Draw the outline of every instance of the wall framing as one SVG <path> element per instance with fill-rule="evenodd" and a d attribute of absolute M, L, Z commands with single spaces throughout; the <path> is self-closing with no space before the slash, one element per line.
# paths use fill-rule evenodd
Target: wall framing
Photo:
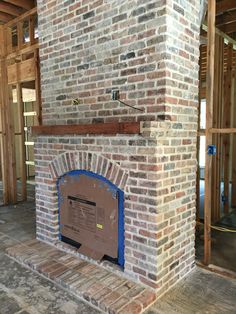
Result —
<path fill-rule="evenodd" d="M 3 25 L 0 25 L 0 116 L 1 123 L 0 136 L 1 164 L 3 187 L 3 204 L 11 203 L 15 204 L 17 201 L 17 188 L 16 165 L 16 155 L 18 156 L 20 165 L 21 200 L 27 200 L 26 177 L 25 144 L 25 135 L 23 115 L 22 83 L 31 81 L 35 81 L 36 97 L 36 110 L 37 124 L 41 124 L 41 112 L 40 108 L 41 104 L 39 60 L 38 53 L 38 40 L 35 35 L 36 31 L 37 8 L 33 8 L 25 13 L 10 21 Z M 11 107 L 13 102 L 12 94 L 13 86 L 16 91 L 17 97 L 19 133 L 14 130 L 13 115 Z M 20 146 L 19 151 L 16 151 L 15 142 L 15 136 L 19 136 Z M 24 23 L 28 26 L 28 30 L 24 30 Z"/>

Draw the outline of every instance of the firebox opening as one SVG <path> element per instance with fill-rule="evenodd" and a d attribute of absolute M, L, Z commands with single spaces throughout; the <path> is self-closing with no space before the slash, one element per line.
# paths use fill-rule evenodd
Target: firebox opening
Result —
<path fill-rule="evenodd" d="M 59 200 L 59 219 L 60 231 L 59 236 L 60 240 L 69 244 L 77 248 L 78 252 L 91 258 L 97 260 L 101 260 L 105 259 L 110 261 L 123 267 L 124 265 L 124 193 L 115 185 L 105 178 L 92 172 L 83 170 L 76 170 L 67 173 L 59 179 L 57 184 Z"/>

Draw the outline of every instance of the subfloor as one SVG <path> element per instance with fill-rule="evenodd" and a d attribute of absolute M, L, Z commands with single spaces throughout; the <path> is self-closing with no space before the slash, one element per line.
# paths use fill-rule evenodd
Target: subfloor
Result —
<path fill-rule="evenodd" d="M 215 225 L 223 227 L 230 230 L 235 230 L 235 232 L 224 232 L 216 230 L 212 230 L 212 254 L 210 263 L 223 268 L 236 272 L 236 263 L 235 259 L 236 253 L 236 210 L 232 209 L 229 214 L 224 216 L 223 211 L 223 203 L 221 203 L 221 213 L 222 219 Z M 204 257 L 204 233 L 203 226 L 199 226 L 197 230 L 196 237 L 196 256 L 197 260 L 202 261 Z M 200 185 L 200 204 L 201 202 L 200 211 L 200 218 L 202 219 L 204 215 L 204 180 L 201 180 Z M 231 197 L 228 198 L 231 199 Z"/>
<path fill-rule="evenodd" d="M 34 179 L 32 179 L 27 181 L 27 199 L 30 200 L 34 200 L 35 192 L 35 184 Z M 18 202 L 22 201 L 21 190 L 21 183 L 18 179 L 17 184 L 17 200 Z M 4 182 L 0 181 L 0 206 L 3 205 L 3 183 Z"/>
<path fill-rule="evenodd" d="M 25 241 L 34 238 L 35 230 L 35 206 L 33 201 L 29 201 L 16 206 L 0 207 L 0 314 L 14 314 L 18 313 L 25 314 L 29 313 L 34 314 L 42 313 L 46 314 L 50 313 L 54 314 L 99 313 L 98 311 L 90 307 L 86 304 L 74 298 L 69 294 L 52 283 L 18 264 L 5 255 L 5 249 L 15 244 L 19 241 Z M 189 276 L 156 302 L 147 312 L 149 314 L 166 314 L 179 313 L 183 314 L 200 313 L 236 313 L 235 294 L 236 296 L 236 281 L 230 280 L 198 268 L 196 268 Z"/>
<path fill-rule="evenodd" d="M 234 272 L 236 272 L 236 233 L 220 232 L 222 231 L 212 230 L 211 261 L 210 263 Z M 202 227 L 198 233 L 197 231 L 196 244 L 196 257 L 198 261 L 203 261 L 204 255 L 204 238 L 203 234 L 205 234 Z"/>

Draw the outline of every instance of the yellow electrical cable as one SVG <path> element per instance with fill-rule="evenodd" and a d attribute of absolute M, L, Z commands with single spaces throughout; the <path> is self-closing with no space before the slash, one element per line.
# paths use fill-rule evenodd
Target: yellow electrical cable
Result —
<path fill-rule="evenodd" d="M 211 228 L 222 232 L 236 233 L 236 230 L 234 230 L 222 227 L 212 226 L 211 224 Z"/>
<path fill-rule="evenodd" d="M 234 230 L 222 227 L 215 226 L 211 225 L 210 227 L 213 229 L 215 229 L 215 230 L 223 232 L 236 233 L 236 230 Z M 204 225 L 204 223 L 198 222 L 196 223 L 199 224 Z"/>

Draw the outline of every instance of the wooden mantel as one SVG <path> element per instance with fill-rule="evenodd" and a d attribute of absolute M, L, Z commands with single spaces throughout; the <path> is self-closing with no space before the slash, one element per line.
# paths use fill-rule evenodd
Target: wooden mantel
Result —
<path fill-rule="evenodd" d="M 33 126 L 31 129 L 31 135 L 67 135 L 71 134 L 76 135 L 94 134 L 101 135 L 106 134 L 110 135 L 121 134 L 140 134 L 140 122 L 117 122 L 113 123 L 98 123 L 94 124 L 74 125 L 50 125 Z"/>

